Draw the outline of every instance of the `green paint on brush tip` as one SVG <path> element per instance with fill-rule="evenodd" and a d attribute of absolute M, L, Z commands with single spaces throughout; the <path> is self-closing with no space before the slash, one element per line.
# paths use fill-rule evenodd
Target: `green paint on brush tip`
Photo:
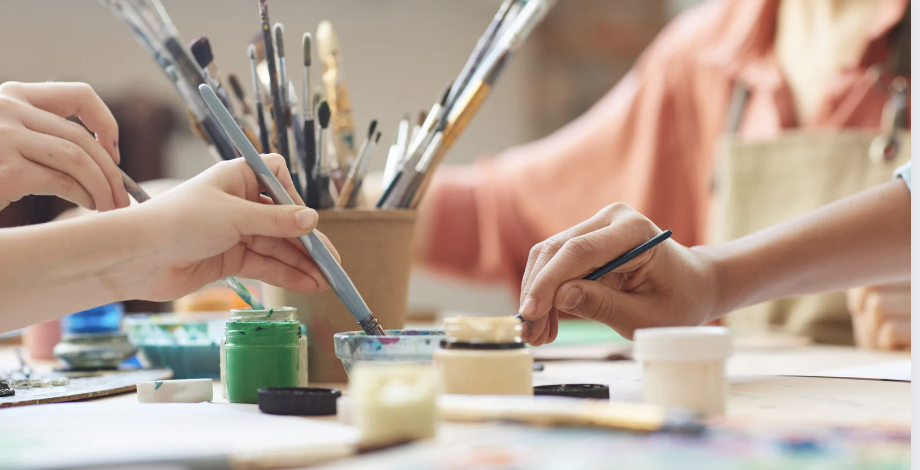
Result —
<path fill-rule="evenodd" d="M 273 308 L 269 310 L 268 317 L 271 317 L 273 314 Z"/>
<path fill-rule="evenodd" d="M 155 390 L 157 390 L 162 386 L 163 382 L 162 381 L 158 381 L 156 382 L 155 383 Z"/>

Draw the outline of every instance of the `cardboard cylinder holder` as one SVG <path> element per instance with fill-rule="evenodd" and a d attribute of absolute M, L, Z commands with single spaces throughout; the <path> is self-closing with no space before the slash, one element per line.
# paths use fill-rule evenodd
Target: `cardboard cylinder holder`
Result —
<path fill-rule="evenodd" d="M 331 241 L 340 255 L 344 269 L 351 279 L 383 329 L 401 329 L 406 321 L 406 310 L 411 261 L 412 238 L 417 216 L 416 211 L 402 210 L 350 209 L 319 211 L 318 229 Z M 300 321 L 306 325 L 308 340 L 309 382 L 314 383 L 347 383 L 347 376 L 340 360 L 335 356 L 333 338 L 334 333 L 358 330 L 356 321 L 331 289 L 310 295 L 291 292 L 267 284 L 263 286 L 266 306 L 289 306 L 297 308 Z"/>

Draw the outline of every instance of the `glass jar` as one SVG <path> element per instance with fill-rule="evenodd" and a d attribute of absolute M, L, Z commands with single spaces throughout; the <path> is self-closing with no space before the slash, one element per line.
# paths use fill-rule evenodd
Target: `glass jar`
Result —
<path fill-rule="evenodd" d="M 260 310 L 248 309 L 231 309 L 230 321 L 297 321 L 296 308 L 292 307 L 279 307 Z M 307 337 L 304 326 L 300 324 L 298 386 L 303 387 L 308 386 Z M 220 376 L 222 383 L 222 396 L 227 399 L 226 349 L 225 351 L 226 334 L 220 342 Z"/>
<path fill-rule="evenodd" d="M 231 403 L 257 403 L 258 389 L 265 387 L 295 387 L 299 386 L 300 324 L 295 321 L 231 321 L 227 323 L 225 348 L 226 356 L 226 379 L 227 397 Z"/>
<path fill-rule="evenodd" d="M 445 339 L 441 341 L 441 348 L 434 353 L 433 360 L 438 369 L 444 392 L 449 394 L 488 395 L 533 395 L 532 374 L 533 356 L 521 339 L 521 324 L 513 316 L 494 318 L 474 318 L 454 317 L 445 320 Z"/>

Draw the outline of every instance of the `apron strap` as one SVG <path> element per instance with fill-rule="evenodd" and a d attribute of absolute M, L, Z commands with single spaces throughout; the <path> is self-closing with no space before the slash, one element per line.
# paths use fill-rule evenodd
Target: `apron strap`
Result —
<path fill-rule="evenodd" d="M 899 22 L 893 29 L 891 33 L 893 39 L 892 44 L 892 49 L 889 62 L 890 70 L 897 76 L 910 76 L 910 55 L 911 51 L 910 36 L 910 5 L 909 3 L 902 18 Z"/>
<path fill-rule="evenodd" d="M 730 135 L 736 134 L 738 132 L 751 92 L 747 86 L 739 81 L 735 81 L 732 88 L 731 94 L 724 132 Z"/>

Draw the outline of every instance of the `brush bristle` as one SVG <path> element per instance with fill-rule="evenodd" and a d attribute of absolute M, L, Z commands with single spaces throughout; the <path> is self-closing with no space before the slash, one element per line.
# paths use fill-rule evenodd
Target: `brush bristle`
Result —
<path fill-rule="evenodd" d="M 273 30 L 275 39 L 275 45 L 278 58 L 282 58 L 285 56 L 283 36 L 284 30 L 284 26 L 280 23 L 275 23 Z"/>
<path fill-rule="evenodd" d="M 254 44 L 249 44 L 248 47 L 248 54 L 250 59 L 254 61 L 255 59 L 255 53 L 256 49 Z"/>
<path fill-rule="evenodd" d="M 381 137 L 381 132 L 378 131 L 375 136 L 375 141 L 374 139 L 375 145 L 377 142 L 378 144 Z"/>
<path fill-rule="evenodd" d="M 302 42 L 303 46 L 303 50 L 304 66 L 309 67 L 312 63 L 312 34 L 308 32 L 303 35 Z"/>
<path fill-rule="evenodd" d="M 212 63 L 214 58 L 208 38 L 206 36 L 202 36 L 192 42 L 190 49 L 198 65 L 203 68 L 207 68 Z"/>
<path fill-rule="evenodd" d="M 263 23 L 268 23 L 268 9 L 267 0 L 261 0 L 259 1 L 260 5 L 260 17 Z"/>
<path fill-rule="evenodd" d="M 227 78 L 233 91 L 235 95 L 240 101 L 244 101 L 245 94 L 242 87 L 236 74 L 230 73 Z"/>
<path fill-rule="evenodd" d="M 369 127 L 368 135 L 368 139 L 371 139 L 373 136 L 375 131 L 378 124 L 377 120 L 372 120 Z"/>
<path fill-rule="evenodd" d="M 324 129 L 328 127 L 331 116 L 331 111 L 327 101 L 322 101 L 318 107 L 317 116 L 319 121 L 320 127 Z"/>

